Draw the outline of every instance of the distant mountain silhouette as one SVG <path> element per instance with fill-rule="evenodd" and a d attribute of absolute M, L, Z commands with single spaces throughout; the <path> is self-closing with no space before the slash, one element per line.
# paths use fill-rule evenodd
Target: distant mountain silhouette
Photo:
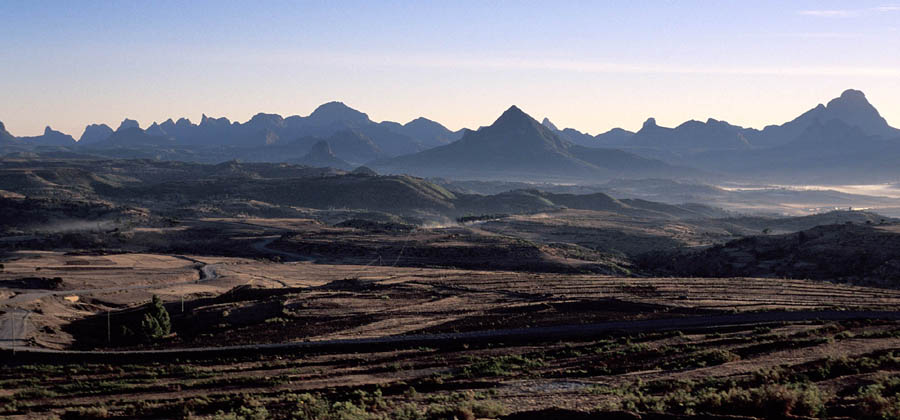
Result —
<path fill-rule="evenodd" d="M 177 140 L 181 140 L 185 141 L 192 137 L 197 126 L 188 119 L 186 118 L 180 118 L 174 122 L 171 118 L 161 123 L 160 127 L 167 135 Z"/>
<path fill-rule="evenodd" d="M 900 130 L 891 127 L 874 106 L 869 103 L 862 91 L 850 89 L 843 92 L 841 96 L 830 101 L 826 106 L 823 115 L 818 119 L 822 122 L 826 122 L 832 119 L 837 119 L 851 126 L 859 127 L 866 134 L 879 136 L 887 138 L 900 136 Z"/>
<path fill-rule="evenodd" d="M 821 104 L 785 124 L 768 126 L 761 131 L 757 131 L 749 135 L 754 145 L 758 147 L 776 146 L 788 143 L 796 138 L 815 122 L 825 123 L 831 120 L 839 120 L 851 126 L 858 126 L 865 134 L 880 136 L 887 138 L 900 137 L 900 130 L 890 127 L 886 121 L 874 107 L 868 101 L 863 92 L 857 90 L 849 89 L 842 93 L 840 97 L 833 99 L 826 105 Z"/>
<path fill-rule="evenodd" d="M 725 122 L 709 119 L 705 123 L 693 120 L 685 122 L 674 128 L 662 127 L 656 124 L 655 119 L 649 118 L 643 125 L 641 129 L 628 139 L 627 143 L 630 147 L 653 148 L 682 152 L 690 152 L 725 149 L 745 149 L 750 147 L 750 143 L 744 136 L 742 127 L 734 126 Z"/>
<path fill-rule="evenodd" d="M 137 121 L 126 118 L 120 123 L 120 124 L 116 131 L 122 131 L 127 129 L 136 128 L 140 129 L 140 125 Z"/>
<path fill-rule="evenodd" d="M 0 121 L 0 145 L 14 145 L 19 143 L 18 139 L 11 134 L 7 131 L 4 124 Z"/>
<path fill-rule="evenodd" d="M 306 119 L 307 123 L 312 125 L 325 126 L 335 124 L 366 124 L 371 122 L 367 114 L 361 112 L 349 107 L 341 102 L 333 101 L 321 105 L 314 110 Z"/>
<path fill-rule="evenodd" d="M 659 126 L 653 118 L 648 119 L 639 131 L 633 134 L 618 128 L 594 137 L 600 145 L 611 147 L 619 147 L 651 157 L 666 156 L 683 156 L 720 150 L 743 150 L 767 148 L 785 145 L 796 139 L 814 124 L 825 124 L 833 119 L 851 126 L 859 127 L 865 135 L 879 136 L 885 138 L 900 137 L 900 130 L 890 127 L 886 121 L 868 101 L 862 92 L 850 89 L 843 92 L 841 96 L 830 101 L 825 105 L 821 104 L 790 121 L 781 125 L 770 125 L 761 130 L 741 127 L 710 118 L 705 122 L 691 120 L 673 128 Z M 848 144 L 853 141 L 848 138 Z"/>
<path fill-rule="evenodd" d="M 326 167 L 347 170 L 353 169 L 353 166 L 345 161 L 340 159 L 335 155 L 327 141 L 321 140 L 314 144 L 309 152 L 300 159 L 292 163 L 315 167 Z"/>
<path fill-rule="evenodd" d="M 506 111 L 490 126 L 467 132 L 458 141 L 418 153 L 373 163 L 373 167 L 381 172 L 407 172 L 418 175 L 433 176 L 486 177 L 513 176 L 517 178 L 538 179 L 548 177 L 570 178 L 574 177 L 589 178 L 638 175 L 644 172 L 669 172 L 673 175 L 689 173 L 662 163 L 616 150 L 594 149 L 576 145 L 564 139 L 526 114 L 515 105 Z"/>
<path fill-rule="evenodd" d="M 617 147 L 626 144 L 633 137 L 635 133 L 621 128 L 614 128 L 606 132 L 599 134 L 594 137 L 601 146 L 606 147 Z"/>
<path fill-rule="evenodd" d="M 564 139 L 575 144 L 587 147 L 602 147 L 595 137 L 571 128 L 566 128 L 561 130 L 546 117 L 542 120 L 541 124 Z"/>
<path fill-rule="evenodd" d="M 344 130 L 333 133 L 325 139 L 336 157 L 347 162 L 355 164 L 361 164 L 387 156 L 374 142 L 374 141 L 359 130 Z M 323 139 L 317 137 L 304 137 L 286 146 L 297 150 L 311 151 L 314 145 Z"/>
<path fill-rule="evenodd" d="M 4 129 L 0 130 L 0 141 L 4 153 L 32 153 L 36 148 L 67 147 L 53 153 L 79 153 L 105 156 L 186 160 L 214 163 L 230 160 L 285 162 L 303 159 L 319 141 L 326 140 L 336 158 L 354 165 L 370 164 L 380 170 L 460 178 L 502 178 L 508 176 L 532 180 L 544 177 L 587 179 L 644 176 L 667 177 L 694 173 L 684 167 L 693 167 L 727 176 L 767 179 L 801 177 L 806 180 L 838 179 L 840 175 L 858 180 L 895 180 L 899 172 L 895 162 L 900 161 L 900 131 L 890 126 L 861 91 L 851 89 L 785 123 L 759 129 L 739 127 L 720 120 L 688 121 L 672 128 L 659 126 L 652 117 L 635 133 L 618 128 L 594 136 L 569 127 L 561 130 L 546 117 L 541 124 L 513 106 L 489 127 L 453 132 L 435 121 L 419 117 L 405 124 L 387 121 L 375 123 L 367 115 L 340 102 L 327 102 L 305 117 L 260 113 L 243 123 L 203 115 L 198 125 L 185 118 L 165 120 L 141 130 L 139 122 L 126 118 L 115 131 L 103 124 L 87 126 L 74 146 L 71 137 L 48 128 L 42 136 L 17 138 Z"/>
<path fill-rule="evenodd" d="M 567 128 L 560 130 L 546 117 L 541 123 L 565 139 L 575 144 L 587 147 L 619 147 L 626 144 L 629 139 L 634 135 L 634 133 L 620 128 L 615 128 L 605 133 L 602 133 L 595 136 L 577 130 L 572 128 Z"/>
<path fill-rule="evenodd" d="M 439 123 L 422 117 L 419 117 L 403 125 L 386 121 L 381 123 L 396 132 L 407 136 L 420 142 L 427 148 L 434 147 L 452 142 L 459 139 L 462 135 L 462 130 L 455 132 L 451 131 Z"/>
<path fill-rule="evenodd" d="M 53 130 L 50 126 L 46 126 L 43 135 L 30 137 L 21 137 L 18 139 L 32 144 L 42 146 L 73 146 L 77 143 L 72 136 Z"/>
<path fill-rule="evenodd" d="M 169 147 L 174 146 L 174 141 L 169 138 L 150 135 L 138 127 L 128 125 L 125 129 L 121 127 L 108 137 L 107 139 L 85 145 L 85 147 L 101 149 L 106 148 L 146 148 Z"/>
<path fill-rule="evenodd" d="M 245 123 L 232 122 L 225 118 L 213 118 L 203 115 L 200 124 L 193 124 L 189 119 L 181 118 L 175 123 L 171 118 L 160 124 L 154 123 L 146 130 L 150 136 L 172 138 L 178 145 L 193 146 L 221 146 L 250 147 L 284 145 L 306 138 L 326 139 L 340 132 L 355 131 L 375 143 L 379 152 L 391 156 L 417 152 L 426 149 L 425 142 L 432 144 L 449 141 L 454 134 L 438 123 L 415 120 L 405 126 L 390 122 L 375 123 L 364 113 L 351 108 L 340 102 L 329 102 L 318 107 L 307 117 L 296 116 L 284 117 L 277 114 L 258 113 Z M 347 151 L 332 143 L 338 156 Z M 134 127 L 137 123 L 129 120 L 128 127 Z M 365 154 L 364 150 L 351 154 L 358 155 Z"/>
<path fill-rule="evenodd" d="M 831 119 L 825 122 L 814 120 L 793 140 L 785 144 L 740 152 L 728 151 L 710 152 L 692 156 L 689 161 L 708 170 L 716 171 L 764 180 L 779 181 L 787 179 L 795 183 L 851 183 L 884 182 L 897 179 L 897 163 L 900 159 L 900 137 L 890 139 L 868 134 L 861 128 L 838 119 Z"/>
<path fill-rule="evenodd" d="M 555 132 L 559 132 L 560 131 L 557 126 L 550 121 L 549 118 L 545 117 L 542 121 L 541 124 L 546 127 Z"/>
<path fill-rule="evenodd" d="M 266 159 L 284 159 L 281 153 L 286 146 L 295 158 L 302 157 L 317 140 L 327 139 L 338 157 L 359 164 L 378 158 L 414 153 L 431 147 L 448 143 L 459 138 L 462 132 L 453 132 L 436 122 L 423 118 L 417 118 L 404 125 L 391 122 L 372 122 L 367 115 L 340 102 L 328 102 L 318 107 L 307 117 L 296 116 L 284 117 L 277 114 L 258 113 L 245 123 L 232 122 L 225 118 L 213 118 L 204 114 L 198 125 L 185 118 L 169 119 L 161 123 L 155 122 L 143 130 L 138 121 L 125 118 L 114 131 L 104 124 L 93 124 L 86 127 L 77 145 L 100 149 L 127 145 L 132 148 L 170 146 L 170 139 L 177 147 L 188 148 L 217 147 L 217 153 L 191 154 L 185 157 L 220 156 L 227 159 L 260 156 Z M 141 130 L 150 137 L 143 137 L 132 131 L 108 142 L 113 132 L 124 132 L 132 129 Z M 154 155 L 154 150 L 144 150 L 134 156 Z M 259 150 L 260 145 L 272 149 L 268 151 Z M 295 146 L 299 143 L 306 149 L 300 150 Z M 220 149 L 224 145 L 231 149 Z"/>
<path fill-rule="evenodd" d="M 160 125 L 155 122 L 145 130 L 144 129 L 145 133 L 151 136 L 158 137 L 162 137 L 166 138 L 170 137 L 160 126 Z"/>
<path fill-rule="evenodd" d="M 382 152 L 390 156 L 395 156 L 424 150 L 425 146 L 421 142 L 401 133 L 391 130 L 390 123 L 382 125 L 371 121 L 366 114 L 351 108 L 340 102 L 329 102 L 318 107 L 307 117 L 292 117 L 288 118 L 296 131 L 296 138 L 300 136 L 326 138 L 338 132 L 347 131 L 355 131 L 372 140 Z M 331 143 L 339 157 L 341 155 L 336 144 Z"/>
<path fill-rule="evenodd" d="M 78 145 L 84 145 L 101 141 L 106 140 L 109 136 L 113 134 L 113 130 L 105 124 L 92 124 L 85 127 L 85 129 L 78 141 Z"/>

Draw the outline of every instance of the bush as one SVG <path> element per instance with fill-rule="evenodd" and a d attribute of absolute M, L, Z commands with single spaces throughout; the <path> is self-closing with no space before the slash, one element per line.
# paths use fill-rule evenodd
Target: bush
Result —
<path fill-rule="evenodd" d="M 726 391 L 709 393 L 700 396 L 697 406 L 698 410 L 724 414 L 750 414 L 762 416 L 769 418 L 780 418 L 790 416 L 816 416 L 824 412 L 824 400 L 820 391 L 814 385 L 802 386 L 774 385 L 766 385 L 761 387 L 747 390 L 735 388 Z"/>
<path fill-rule="evenodd" d="M 816 416 L 824 413 L 824 399 L 822 393 L 813 385 L 801 386 L 777 385 L 766 385 L 756 388 L 730 388 L 726 390 L 720 390 L 713 388 L 703 388 L 692 392 L 687 389 L 676 389 L 662 396 L 648 396 L 637 390 L 623 398 L 621 405 L 622 409 L 633 411 L 674 413 L 680 414 L 709 413 L 727 415 L 749 415 L 767 418 L 783 418 L 793 416 Z"/>
<path fill-rule="evenodd" d="M 740 356 L 727 350 L 721 349 L 716 349 L 695 353 L 687 356 L 664 364 L 661 367 L 666 370 L 679 369 L 684 369 L 719 365 L 740 359 Z"/>
<path fill-rule="evenodd" d="M 343 401 L 331 403 L 326 399 L 316 395 L 306 393 L 296 396 L 297 409 L 291 413 L 291 418 L 299 420 L 366 420 L 379 418 L 378 416 L 369 413 L 364 406 L 359 406 L 350 401 Z"/>
<path fill-rule="evenodd" d="M 96 407 L 84 407 L 72 410 L 68 410 L 60 417 L 63 419 L 104 419 L 110 417 L 108 410 L 102 406 Z"/>
<path fill-rule="evenodd" d="M 881 379 L 875 383 L 861 388 L 858 392 L 857 399 L 858 397 L 859 418 L 888 419 L 900 419 L 900 377 L 895 376 Z"/>
<path fill-rule="evenodd" d="M 462 376 L 467 378 L 493 376 L 505 376 L 512 375 L 514 372 L 543 366 L 543 360 L 529 358 L 518 355 L 506 355 L 502 356 L 486 358 L 465 367 L 462 371 Z"/>

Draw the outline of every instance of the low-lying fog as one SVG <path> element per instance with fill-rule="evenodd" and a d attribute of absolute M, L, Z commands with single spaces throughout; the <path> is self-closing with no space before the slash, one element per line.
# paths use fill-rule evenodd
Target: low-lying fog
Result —
<path fill-rule="evenodd" d="M 766 190 L 779 189 L 783 189 L 799 191 L 835 191 L 849 194 L 900 199 L 900 189 L 897 184 L 873 184 L 851 185 L 765 185 L 761 186 L 757 185 L 733 185 L 725 184 L 718 187 L 731 191 Z"/>
<path fill-rule="evenodd" d="M 810 214 L 839 209 L 868 210 L 892 217 L 900 217 L 900 189 L 897 184 L 858 184 L 836 185 L 794 185 L 724 184 L 716 186 L 729 193 L 723 200 L 712 200 L 727 208 L 770 211 L 794 215 Z"/>

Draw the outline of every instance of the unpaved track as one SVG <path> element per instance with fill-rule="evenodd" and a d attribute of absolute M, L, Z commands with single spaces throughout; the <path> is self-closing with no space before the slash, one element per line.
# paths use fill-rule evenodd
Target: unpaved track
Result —
<path fill-rule="evenodd" d="M 269 248 L 269 245 L 281 237 L 282 234 L 296 232 L 287 228 L 275 227 L 262 224 L 255 224 L 247 221 L 190 219 L 184 221 L 199 224 L 213 224 L 237 226 L 243 228 L 250 228 L 259 229 L 269 233 L 274 233 L 267 236 L 259 236 L 260 241 L 255 242 L 250 246 L 256 251 L 263 254 L 273 254 L 287 258 L 293 261 L 314 261 L 313 258 L 290 252 Z"/>
<path fill-rule="evenodd" d="M 17 348 L 28 344 L 27 340 L 33 326 L 27 321 L 32 312 L 22 309 L 17 308 L 0 315 L 0 346 L 4 347 Z"/>
<path fill-rule="evenodd" d="M 295 261 L 312 261 L 312 258 L 303 256 L 299 254 L 275 249 L 268 247 L 271 243 L 280 238 L 280 235 L 267 237 L 259 242 L 256 242 L 251 245 L 253 249 L 261 253 L 275 254 L 279 256 L 288 258 Z"/>
<path fill-rule="evenodd" d="M 342 350 L 349 351 L 374 350 L 379 347 L 393 347 L 450 344 L 468 341 L 509 341 L 520 340 L 541 341 L 571 338 L 583 338 L 616 332 L 631 333 L 688 329 L 692 330 L 756 324 L 768 324 L 782 322 L 825 321 L 840 321 L 862 319 L 900 320 L 900 312 L 888 311 L 794 311 L 790 312 L 765 312 L 702 316 L 683 318 L 625 321 L 614 321 L 592 324 L 521 328 L 441 334 L 431 334 L 355 339 L 347 339 L 213 347 L 149 350 L 89 351 L 60 350 L 36 348 L 18 349 L 20 353 L 65 355 L 78 356 L 152 356 L 156 355 L 213 356 L 231 352 L 252 351 L 304 350 L 317 351 Z"/>

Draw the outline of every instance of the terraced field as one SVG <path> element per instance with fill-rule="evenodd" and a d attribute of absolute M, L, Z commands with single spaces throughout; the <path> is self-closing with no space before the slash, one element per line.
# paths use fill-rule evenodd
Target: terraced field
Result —
<path fill-rule="evenodd" d="M 19 279 L 37 272 L 44 278 L 60 279 L 52 290 L 5 287 L 0 309 L 19 320 L 13 309 L 32 312 L 26 323 L 18 328 L 31 333 L 14 341 L 20 346 L 28 344 L 53 348 L 108 346 L 106 332 L 110 317 L 114 328 L 118 316 L 158 295 L 167 303 L 177 334 L 153 345 L 160 348 L 377 337 L 587 323 L 620 320 L 648 319 L 769 310 L 893 311 L 900 307 L 900 291 L 799 280 L 764 279 L 626 278 L 605 276 L 399 267 L 319 264 L 310 262 L 283 263 L 237 258 L 127 254 L 99 256 L 64 255 L 59 253 L 23 253 L 20 259 L 7 263 L 0 279 Z"/>
<path fill-rule="evenodd" d="M 130 239 L 143 250 L 59 251 L 15 250 L 7 252 L 0 276 L 0 416 L 11 418 L 302 418 L 315 419 L 630 418 L 782 418 L 786 417 L 887 418 L 900 414 L 900 291 L 815 280 L 764 278 L 665 278 L 601 274 L 584 268 L 599 261 L 613 268 L 618 258 L 592 254 L 574 259 L 569 248 L 517 238 L 476 226 L 385 232 L 378 229 L 406 229 L 401 223 L 330 227 L 307 219 L 205 219 L 174 226 L 135 229 Z M 172 329 L 149 340 L 133 335 L 157 296 L 168 315 Z M 529 251 L 541 260 L 534 270 L 499 268 L 510 254 L 496 251 Z M 167 234 L 187 239 L 183 248 L 201 252 L 152 252 Z M 495 264 L 495 269 L 462 269 L 455 263 L 468 258 L 474 267 Z M 445 248 L 452 248 L 453 264 L 436 265 Z M 533 261 L 518 260 L 519 267 L 530 267 Z M 358 254 L 341 253 L 357 245 Z"/>
<path fill-rule="evenodd" d="M 714 418 L 718 415 L 739 414 L 746 418 L 778 418 L 788 415 L 876 418 L 891 413 L 878 401 L 889 400 L 898 381 L 900 326 L 896 321 L 801 322 L 678 330 L 636 334 L 601 334 L 565 340 L 529 340 L 503 343 L 465 340 L 431 345 L 332 349 L 327 351 L 234 352 L 212 356 L 155 355 L 153 359 L 118 357 L 103 361 L 67 357 L 63 363 L 18 354 L 21 363 L 0 370 L 0 415 L 7 417 L 123 418 L 130 417 L 181 418 L 429 419 L 474 418 L 694 418 Z"/>

